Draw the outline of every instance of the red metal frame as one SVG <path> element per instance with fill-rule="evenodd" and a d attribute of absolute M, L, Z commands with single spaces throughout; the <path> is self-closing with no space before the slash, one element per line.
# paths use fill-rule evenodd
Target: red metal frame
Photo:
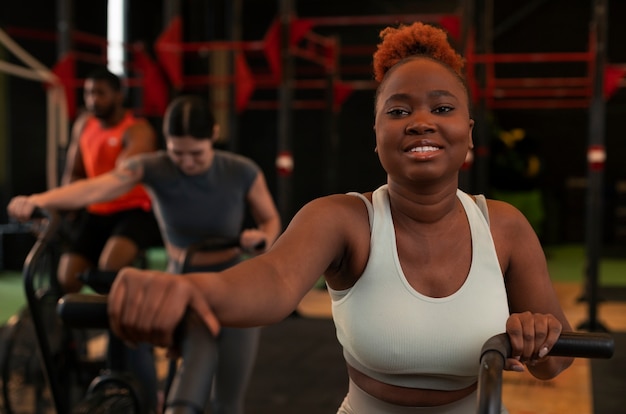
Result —
<path fill-rule="evenodd" d="M 588 50 L 579 52 L 523 53 L 476 53 L 473 34 L 471 30 L 465 51 L 467 80 L 474 99 L 483 99 L 487 109 L 504 108 L 514 109 L 535 108 L 587 108 L 593 94 L 596 42 L 592 30 L 589 35 Z M 275 109 L 278 104 L 267 101 L 253 102 L 253 90 L 274 89 L 279 86 L 281 66 L 279 45 L 280 27 L 277 20 L 271 25 L 263 39 L 251 41 L 236 41 L 182 42 L 182 20 L 176 16 L 154 45 L 160 65 L 170 78 L 170 82 L 177 88 L 194 88 L 230 84 L 242 88 L 237 99 L 238 110 L 251 109 Z M 342 87 L 342 102 L 352 90 L 376 89 L 376 84 L 371 78 L 370 65 L 345 64 L 340 67 L 340 56 L 356 58 L 361 56 L 369 61 L 376 45 L 356 45 L 340 46 L 334 38 L 326 37 L 314 32 L 313 28 L 322 26 L 383 25 L 417 21 L 445 23 L 454 30 L 459 20 L 458 16 L 450 14 L 411 14 L 400 15 L 309 17 L 302 19 L 293 18 L 290 51 L 298 60 L 296 75 L 303 78 L 294 79 L 295 89 L 323 89 L 329 87 L 329 75 L 333 86 Z M 531 64 L 581 63 L 586 66 L 585 76 L 567 77 L 533 77 L 497 78 L 496 69 L 504 65 L 529 65 Z M 189 59 L 206 58 L 210 51 L 239 51 L 238 68 L 229 76 L 217 76 L 184 74 L 183 62 Z M 106 62 L 106 39 L 83 32 L 73 32 L 75 43 L 87 48 L 96 48 L 96 52 L 77 50 L 72 52 L 75 60 L 102 64 Z M 58 34 L 24 28 L 10 28 L 8 32 L 15 36 L 41 40 L 55 41 Z M 322 109 L 329 103 L 313 99 L 307 102 L 296 102 L 293 107 L 305 109 Z M 485 79 L 480 85 L 476 76 L 478 66 L 484 67 Z M 82 79 L 67 80 L 69 87 L 82 87 Z M 129 79 L 129 86 L 144 87 L 141 79 Z M 352 80 L 341 80 L 340 75 L 349 75 Z M 264 59 L 267 66 L 258 65 Z M 249 66 L 255 61 L 254 70 Z M 620 80 L 618 87 L 625 83 Z M 362 76 L 358 81 L 352 79 Z"/>
<path fill-rule="evenodd" d="M 595 74 L 595 40 L 593 32 L 589 33 L 588 50 L 583 52 L 570 52 L 485 54 L 476 54 L 474 47 L 473 35 L 472 33 L 465 52 L 468 83 L 475 100 L 484 99 L 486 107 L 490 109 L 504 108 L 509 109 L 528 109 L 585 108 L 589 106 L 593 93 L 593 81 Z M 523 64 L 530 65 L 547 63 L 582 63 L 586 65 L 587 71 L 586 75 L 581 77 L 542 77 L 496 78 L 496 65 L 506 65 Z M 484 86 L 479 85 L 476 74 L 478 65 L 483 65 L 485 69 L 485 75 Z"/>

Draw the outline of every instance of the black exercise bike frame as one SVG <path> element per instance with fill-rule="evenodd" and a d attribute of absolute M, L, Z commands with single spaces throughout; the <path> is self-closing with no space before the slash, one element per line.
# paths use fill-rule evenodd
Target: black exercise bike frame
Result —
<path fill-rule="evenodd" d="M 212 377 L 206 375 L 207 367 L 213 372 L 216 364 L 214 356 L 218 352 L 207 352 L 208 347 L 217 347 L 208 329 L 193 317 L 187 317 L 179 329 L 183 332 L 180 346 L 182 357 L 182 364 L 168 376 L 166 414 L 177 414 L 203 412 L 201 407 L 205 407 L 208 401 L 206 390 L 211 390 Z M 61 217 L 56 211 L 37 209 L 32 216 L 40 222 L 36 240 L 25 260 L 23 268 L 23 277 L 24 289 L 28 307 L 31 312 L 45 376 L 47 380 L 56 412 L 60 414 L 70 412 L 70 401 L 61 385 L 61 372 L 54 360 L 42 312 L 41 302 L 35 287 L 35 275 L 42 258 L 50 252 L 51 243 L 57 235 L 61 222 Z M 80 314 L 66 319 L 62 311 L 64 304 L 71 295 L 66 295 L 65 300 L 61 299 L 59 306 L 59 315 L 67 326 L 80 329 L 108 329 L 105 313 L 92 315 L 90 308 L 81 309 Z M 211 238 L 188 247 L 183 258 L 183 272 L 189 268 L 192 255 L 198 252 L 216 250 L 240 246 L 238 238 Z M 106 286 L 112 283 L 117 272 L 96 271 L 83 273 L 80 278 L 89 286 L 99 286 L 107 291 Z M 78 294 L 84 301 L 88 297 L 99 299 L 100 295 L 90 295 Z M 56 263 L 51 263 L 50 275 L 56 275 Z M 265 244 L 261 243 L 250 252 L 255 252 L 264 248 Z"/>
<path fill-rule="evenodd" d="M 43 217 L 40 224 L 44 228 L 38 231 L 36 240 L 25 260 L 22 272 L 23 278 L 23 285 L 28 307 L 30 311 L 42 361 L 43 368 L 49 385 L 54 405 L 57 413 L 67 413 L 69 401 L 65 398 L 60 385 L 61 381 L 60 371 L 54 363 L 50 344 L 43 317 L 43 310 L 35 286 L 35 278 L 39 263 L 41 263 L 44 256 L 49 253 L 50 244 L 56 236 L 61 222 L 61 217 L 56 211 L 42 211 Z M 50 268 L 51 274 L 56 274 L 56 269 Z"/>

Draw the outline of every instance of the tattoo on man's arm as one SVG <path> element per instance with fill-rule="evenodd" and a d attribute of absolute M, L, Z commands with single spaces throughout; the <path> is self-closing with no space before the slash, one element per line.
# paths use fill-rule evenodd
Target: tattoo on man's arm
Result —
<path fill-rule="evenodd" d="M 126 160 L 122 163 L 121 168 L 114 170 L 113 174 L 118 178 L 123 181 L 127 181 L 132 179 L 136 177 L 140 170 L 140 165 L 137 160 L 129 159 L 131 160 Z"/>

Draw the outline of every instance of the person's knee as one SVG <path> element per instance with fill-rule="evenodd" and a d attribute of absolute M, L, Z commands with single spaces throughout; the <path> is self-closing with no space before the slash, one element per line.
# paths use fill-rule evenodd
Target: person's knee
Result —
<path fill-rule="evenodd" d="M 57 279 L 61 288 L 64 293 L 75 293 L 81 290 L 83 285 L 77 277 L 71 276 L 67 274 L 59 274 Z"/>
<path fill-rule="evenodd" d="M 57 280 L 64 292 L 71 293 L 80 291 L 82 287 L 82 283 L 77 276 L 88 269 L 92 266 L 88 259 L 79 255 L 70 253 L 66 253 L 61 256 L 57 270 Z"/>
<path fill-rule="evenodd" d="M 118 270 L 126 266 L 132 265 L 139 253 L 139 249 L 134 240 L 124 236 L 111 236 L 105 245 L 100 255 L 98 266 L 100 270 Z"/>

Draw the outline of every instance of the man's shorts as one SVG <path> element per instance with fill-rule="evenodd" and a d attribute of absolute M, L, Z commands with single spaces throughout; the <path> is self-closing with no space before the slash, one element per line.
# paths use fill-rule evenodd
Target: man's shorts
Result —
<path fill-rule="evenodd" d="M 65 223 L 66 230 L 65 235 L 64 252 L 78 254 L 87 258 L 93 263 L 98 263 L 99 256 L 107 241 L 112 236 L 124 236 L 134 241 L 140 250 L 163 245 L 158 225 L 153 212 L 147 212 L 141 209 L 133 209 L 106 215 L 98 215 L 90 213 L 86 210 L 81 210 L 70 215 L 74 218 Z"/>

